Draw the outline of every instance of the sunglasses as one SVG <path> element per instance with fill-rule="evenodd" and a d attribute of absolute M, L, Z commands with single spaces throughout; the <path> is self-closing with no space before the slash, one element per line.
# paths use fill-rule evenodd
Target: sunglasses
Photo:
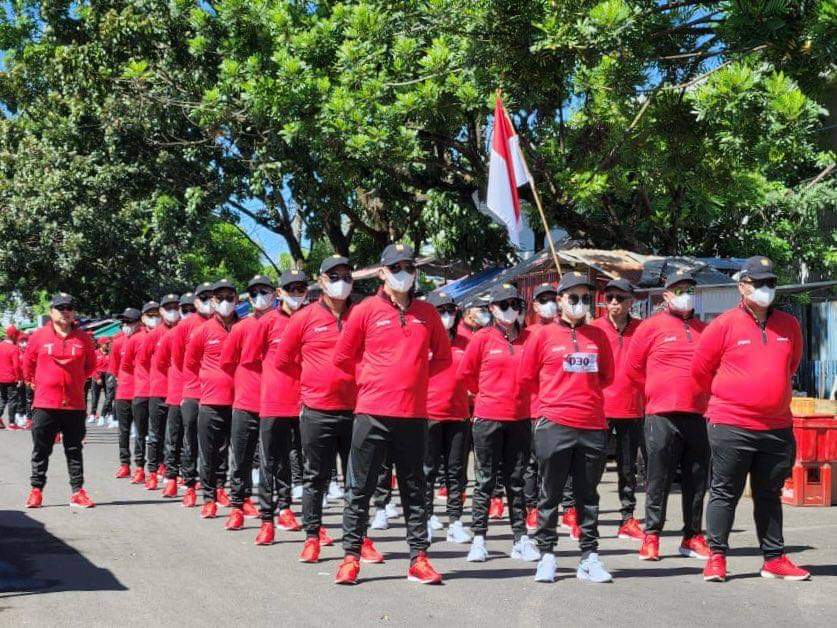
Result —
<path fill-rule="evenodd" d="M 215 298 L 219 301 L 234 302 L 236 296 L 228 294 L 224 294 L 226 295 L 214 295 Z"/>
<path fill-rule="evenodd" d="M 447 305 L 443 306 L 439 306 L 437 309 L 440 314 L 455 314 L 456 310 L 456 307 L 452 305 Z"/>
<path fill-rule="evenodd" d="M 591 302 L 591 297 L 588 293 L 581 296 L 576 294 L 568 294 L 567 297 L 568 302 L 572 305 L 576 305 L 580 302 L 588 306 Z"/>
<path fill-rule="evenodd" d="M 353 283 L 353 278 L 350 272 L 338 273 L 340 272 L 329 272 L 325 274 L 330 282 L 345 281 L 349 283 Z"/>
<path fill-rule="evenodd" d="M 385 266 L 389 271 L 394 274 L 401 271 L 405 271 L 411 274 L 415 273 L 416 269 L 415 265 L 411 263 L 403 263 L 403 262 Z"/>
<path fill-rule="evenodd" d="M 191 306 L 184 305 L 180 308 L 182 313 L 193 313 L 197 310 L 192 306 Z"/>
<path fill-rule="evenodd" d="M 544 294 L 545 295 L 539 295 L 536 300 L 538 303 L 543 305 L 552 302 L 556 302 L 556 296 L 552 294 L 552 296 Z"/>
<path fill-rule="evenodd" d="M 301 283 L 294 283 L 290 284 L 284 288 L 286 292 L 290 293 L 303 294 L 307 291 L 307 284 L 299 282 Z"/>
<path fill-rule="evenodd" d="M 61 312 L 70 312 L 75 311 L 75 307 L 71 305 L 59 305 L 54 308 L 55 309 Z"/>
<path fill-rule="evenodd" d="M 212 298 L 212 294 L 210 293 L 204 293 L 196 296 L 197 300 L 204 302 L 210 301 Z"/>
<path fill-rule="evenodd" d="M 684 288 L 677 288 L 672 291 L 675 296 L 679 296 L 685 294 L 694 294 L 696 289 L 692 286 Z"/>
<path fill-rule="evenodd" d="M 272 294 L 274 291 L 267 288 L 260 289 L 252 289 L 247 292 L 250 297 L 255 299 L 258 296 L 264 296 Z"/>
<path fill-rule="evenodd" d="M 502 311 L 506 311 L 510 308 L 516 311 L 521 311 L 523 307 L 523 303 L 521 301 L 514 299 L 508 299 L 494 304 Z"/>
<path fill-rule="evenodd" d="M 745 280 L 744 283 L 750 284 L 757 289 L 762 287 L 775 288 L 777 284 L 776 279 L 772 278 L 766 278 L 768 279 L 754 280 Z"/>
<path fill-rule="evenodd" d="M 605 301 L 609 303 L 614 300 L 618 303 L 622 303 L 629 298 L 623 295 L 615 294 L 606 294 L 605 297 Z"/>

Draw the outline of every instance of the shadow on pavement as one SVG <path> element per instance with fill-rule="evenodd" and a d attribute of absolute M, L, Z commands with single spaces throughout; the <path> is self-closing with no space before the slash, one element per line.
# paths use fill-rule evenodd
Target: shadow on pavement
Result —
<path fill-rule="evenodd" d="M 63 591 L 123 591 L 127 590 L 109 570 L 98 568 L 72 547 L 48 532 L 42 523 L 31 518 L 25 512 L 2 510 L 0 514 L 0 599 L 22 596 Z"/>

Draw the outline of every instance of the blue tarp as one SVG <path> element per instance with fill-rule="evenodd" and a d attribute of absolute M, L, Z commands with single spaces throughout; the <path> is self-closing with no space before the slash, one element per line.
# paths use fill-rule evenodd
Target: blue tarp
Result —
<path fill-rule="evenodd" d="M 436 293 L 443 291 L 456 301 L 459 301 L 461 296 L 465 295 L 474 288 L 500 274 L 505 269 L 498 267 L 493 267 L 448 283 L 434 291 Z"/>

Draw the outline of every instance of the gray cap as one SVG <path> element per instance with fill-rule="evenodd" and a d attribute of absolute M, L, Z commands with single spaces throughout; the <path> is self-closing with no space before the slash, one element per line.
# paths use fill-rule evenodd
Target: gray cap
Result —
<path fill-rule="evenodd" d="M 684 270 L 676 270 L 678 271 L 668 274 L 666 278 L 664 287 L 667 289 L 679 283 L 687 282 L 693 285 L 697 283 L 691 272 Z"/>
<path fill-rule="evenodd" d="M 627 280 L 623 278 L 617 278 L 609 281 L 605 286 L 605 290 L 613 288 L 620 290 L 632 295 L 634 294 L 634 286 Z"/>
<path fill-rule="evenodd" d="M 440 307 L 446 305 L 456 305 L 452 297 L 447 293 L 442 291 L 429 294 L 427 298 L 427 302 L 435 307 Z"/>
<path fill-rule="evenodd" d="M 135 322 L 139 320 L 141 316 L 139 309 L 129 307 L 124 310 L 122 314 L 116 317 L 125 322 Z"/>
<path fill-rule="evenodd" d="M 754 256 L 746 259 L 739 274 L 739 280 L 748 279 L 756 280 L 769 279 L 776 279 L 773 262 L 768 258 L 764 256 Z"/>
<path fill-rule="evenodd" d="M 504 301 L 508 299 L 516 299 L 521 300 L 516 287 L 509 283 L 504 283 L 492 288 L 490 295 L 490 302 L 493 303 Z"/>
<path fill-rule="evenodd" d="M 270 287 L 272 289 L 276 288 L 275 287 L 274 283 L 271 278 L 265 275 L 257 275 L 248 281 L 247 290 L 259 285 Z"/>
<path fill-rule="evenodd" d="M 149 301 L 144 303 L 142 307 L 141 312 L 143 315 L 152 310 L 159 310 L 160 304 L 155 301 Z"/>
<path fill-rule="evenodd" d="M 212 286 L 212 290 L 213 292 L 224 289 L 228 289 L 233 291 L 237 293 L 236 287 L 230 280 L 226 278 L 222 278 L 215 282 Z"/>
<path fill-rule="evenodd" d="M 591 290 L 595 290 L 595 284 L 589 279 L 587 275 L 577 271 L 572 271 L 564 274 L 557 287 L 558 294 L 560 294 L 571 288 L 579 286 L 586 286 Z"/>
<path fill-rule="evenodd" d="M 403 261 L 414 261 L 415 257 L 414 249 L 409 244 L 395 243 L 387 246 L 384 250 L 381 256 L 380 263 L 383 266 L 388 266 Z"/>
<path fill-rule="evenodd" d="M 213 289 L 213 284 L 210 282 L 203 282 L 196 286 L 194 292 L 194 296 L 198 296 L 203 293 L 209 292 L 211 293 Z"/>
<path fill-rule="evenodd" d="M 54 295 L 51 300 L 51 307 L 56 307 L 64 305 L 68 305 L 74 307 L 74 299 L 71 295 L 67 293 L 62 292 Z"/>
<path fill-rule="evenodd" d="M 192 305 L 194 300 L 194 293 L 190 292 L 185 292 L 180 298 L 179 302 L 181 306 L 186 305 Z"/>
<path fill-rule="evenodd" d="M 289 285 L 295 283 L 304 283 L 307 287 L 308 279 L 302 271 L 294 269 L 283 271 L 279 283 L 280 287 L 284 288 Z"/>
<path fill-rule="evenodd" d="M 171 293 L 169 293 L 162 298 L 160 302 L 161 307 L 168 305 L 175 304 L 180 304 L 180 299 L 178 295 Z"/>
<path fill-rule="evenodd" d="M 555 285 L 547 282 L 548 283 L 542 283 L 536 286 L 533 292 L 533 299 L 537 299 L 540 295 L 548 293 L 557 294 L 557 289 Z"/>
<path fill-rule="evenodd" d="M 319 270 L 320 273 L 326 273 L 335 267 L 343 265 L 350 266 L 350 262 L 348 258 L 335 254 L 322 260 Z"/>

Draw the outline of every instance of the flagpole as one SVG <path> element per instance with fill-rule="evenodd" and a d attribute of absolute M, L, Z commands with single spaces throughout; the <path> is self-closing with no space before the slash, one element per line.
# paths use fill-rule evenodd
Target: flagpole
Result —
<path fill-rule="evenodd" d="M 529 182 L 541 220 L 550 251 L 559 276 L 559 281 L 563 277 L 556 249 L 550 231 L 548 224 L 537 189 L 522 148 L 521 146 L 520 153 L 523 158 L 529 177 Z M 503 109 L 510 126 L 514 127 L 504 106 Z M 496 91 L 496 96 L 501 99 L 501 91 L 498 87 Z"/>

